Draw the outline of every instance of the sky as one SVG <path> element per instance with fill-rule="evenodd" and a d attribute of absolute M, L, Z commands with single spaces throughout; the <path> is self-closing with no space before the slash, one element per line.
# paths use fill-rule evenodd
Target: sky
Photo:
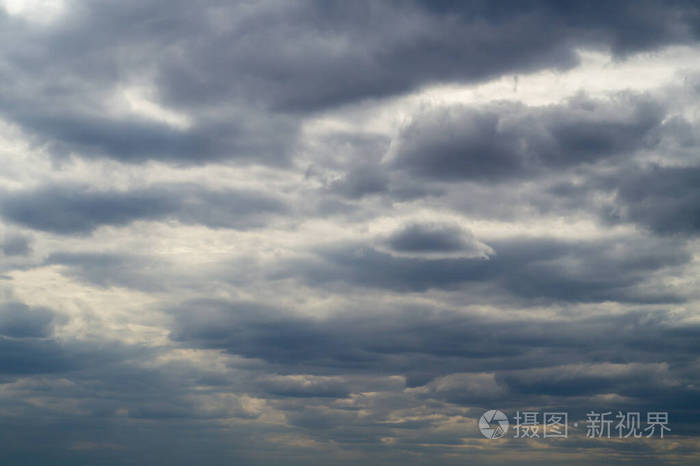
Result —
<path fill-rule="evenodd" d="M 700 4 L 692 1 L 364 1 L 0 0 L 0 463 L 4 465 L 321 465 L 696 464 L 700 463 Z M 608 438 L 588 434 L 588 413 L 667 413 L 669 429 L 664 437 Z M 522 412 L 567 412 L 568 438 L 515 438 L 515 416 Z M 501 439 L 486 438 L 479 429 L 480 416 L 490 409 L 505 412 L 511 428 Z"/>

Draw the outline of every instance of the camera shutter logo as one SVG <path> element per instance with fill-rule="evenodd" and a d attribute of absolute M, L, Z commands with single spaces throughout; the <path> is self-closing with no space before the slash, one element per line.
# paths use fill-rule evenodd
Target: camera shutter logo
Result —
<path fill-rule="evenodd" d="M 479 420 L 479 428 L 484 437 L 491 439 L 498 439 L 504 436 L 508 430 L 509 424 L 507 417 L 504 413 L 498 410 L 489 410 L 483 414 Z"/>

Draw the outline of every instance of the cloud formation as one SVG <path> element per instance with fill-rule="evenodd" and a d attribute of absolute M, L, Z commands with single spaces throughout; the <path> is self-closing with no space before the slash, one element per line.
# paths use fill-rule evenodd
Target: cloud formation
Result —
<path fill-rule="evenodd" d="M 563 105 L 540 108 L 529 108 L 514 104 L 499 104 L 484 109 L 461 107 L 437 109 L 418 116 L 403 131 L 394 163 L 397 168 L 406 170 L 417 176 L 448 180 L 470 180 L 491 182 L 499 179 L 528 176 L 552 169 L 558 170 L 603 161 L 616 156 L 629 156 L 637 150 L 654 147 L 655 135 L 664 117 L 664 111 L 659 103 L 643 96 L 621 95 L 607 101 L 596 101 L 579 94 Z"/>
<path fill-rule="evenodd" d="M 204 224 L 211 227 L 246 228 L 262 225 L 267 214 L 283 212 L 286 207 L 284 203 L 266 194 L 243 190 L 208 191 L 193 185 L 176 185 L 155 186 L 140 190 L 118 191 L 96 191 L 83 186 L 50 186 L 27 192 L 6 193 L 0 204 L 0 209 L 7 220 L 33 229 L 62 234 L 80 234 L 89 233 L 102 225 L 119 226 L 138 220 L 160 220 L 171 218 L 186 223 Z"/>
<path fill-rule="evenodd" d="M 0 413 L 0 463 L 36 465 L 423 464 L 697 464 L 700 427 L 698 292 L 700 212 L 699 190 L 700 7 L 693 1 L 581 1 L 229 2 L 52 0 L 19 2 L 0 0 Z M 483 438 L 477 422 L 486 409 L 569 412 L 570 438 L 557 442 Z M 609 441 L 586 437 L 586 415 L 591 411 L 669 412 L 668 438 Z"/>

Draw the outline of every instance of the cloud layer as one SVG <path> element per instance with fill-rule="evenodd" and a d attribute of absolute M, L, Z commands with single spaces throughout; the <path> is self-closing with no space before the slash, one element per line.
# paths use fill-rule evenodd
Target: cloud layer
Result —
<path fill-rule="evenodd" d="M 700 438 L 699 340 L 697 283 L 700 222 L 698 111 L 700 88 L 700 8 L 691 1 L 343 2 L 193 2 L 56 0 L 51 2 L 0 1 L 0 321 L 0 460 L 3 464 L 169 464 L 563 464 L 697 464 Z M 569 412 L 570 436 L 566 441 L 487 440 L 476 425 L 486 409 Z M 671 438 L 613 441 L 586 438 L 585 419 L 589 411 L 668 411 Z"/>

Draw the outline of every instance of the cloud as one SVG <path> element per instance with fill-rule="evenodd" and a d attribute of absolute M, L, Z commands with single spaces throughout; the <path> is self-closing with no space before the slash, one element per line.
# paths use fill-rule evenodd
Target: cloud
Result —
<path fill-rule="evenodd" d="M 251 228 L 262 225 L 270 214 L 278 213 L 287 209 L 282 202 L 268 195 L 244 190 L 208 191 L 193 185 L 183 184 L 155 186 L 140 190 L 118 191 L 95 190 L 84 186 L 49 186 L 30 191 L 7 193 L 0 203 L 0 211 L 5 218 L 20 225 L 38 230 L 61 234 L 87 234 L 104 225 L 122 226 L 138 220 L 162 220 L 170 218 L 186 223 L 204 224 L 214 228 Z"/>
<path fill-rule="evenodd" d="M 659 103 L 647 97 L 623 94 L 606 101 L 594 100 L 580 95 L 561 105 L 545 107 L 531 107 L 510 103 L 492 104 L 482 109 L 463 106 L 438 107 L 418 114 L 403 130 L 391 166 L 411 173 L 416 177 L 451 181 L 469 180 L 486 182 L 534 175 L 552 169 L 559 170 L 630 154 L 639 149 L 653 146 L 656 140 L 655 133 L 662 121 L 664 113 Z"/>
<path fill-rule="evenodd" d="M 81 0 L 20 3 L 0 0 L 0 156 L 4 163 L 0 183 L 0 464 L 319 464 L 484 464 L 697 463 L 700 330 L 697 320 L 698 218 L 697 108 L 700 8 L 692 1 L 577 2 L 567 1 L 254 2 L 125 0 L 115 3 Z M 519 410 L 566 411 L 581 425 L 563 442 L 489 442 L 476 427 L 483 410 L 497 408 L 512 414 Z M 670 411 L 671 442 L 584 440 L 587 411 Z"/>
<path fill-rule="evenodd" d="M 633 171 L 618 181 L 609 180 L 615 184 L 608 187 L 615 193 L 615 201 L 612 206 L 608 206 L 603 215 L 609 220 L 638 223 L 660 234 L 696 234 L 700 229 L 700 196 L 695 188 L 700 181 L 700 168 L 693 166 L 679 166 L 671 167 L 651 166 L 644 169 Z"/>
<path fill-rule="evenodd" d="M 467 5 L 444 1 L 439 8 L 429 3 L 384 5 L 361 2 L 350 5 L 339 2 L 321 5 L 310 2 L 283 7 L 270 3 L 242 13 L 247 20 L 235 20 L 237 10 L 218 9 L 217 13 L 231 21 L 213 42 L 186 42 L 181 52 L 187 58 L 164 63 L 160 82 L 171 99 L 183 102 L 236 96 L 245 91 L 275 108 L 309 111 L 360 100 L 398 94 L 432 82 L 476 81 L 494 76 L 546 68 L 565 69 L 577 64 L 574 48 L 585 46 L 609 47 L 620 54 L 655 48 L 664 44 L 694 42 L 693 26 L 698 14 L 692 5 L 681 2 L 662 7 L 652 2 L 641 4 L 626 2 L 603 10 L 578 6 L 569 1 L 560 6 L 551 2 L 508 5 L 507 15 L 485 2 L 473 2 Z M 243 70 L 240 80 L 231 85 L 229 70 Z M 191 67 L 209 72 L 194 74 Z M 513 47 L 513 37 L 518 37 L 518 47 Z M 225 43 L 230 47 L 216 46 Z"/>
<path fill-rule="evenodd" d="M 350 393 L 346 383 L 342 378 L 334 377 L 312 376 L 273 376 L 266 379 L 262 382 L 262 386 L 266 392 L 276 396 L 293 397 L 317 397 L 346 398 Z"/>
<path fill-rule="evenodd" d="M 427 223 L 411 223 L 391 233 L 385 241 L 386 245 L 393 251 L 398 253 L 431 255 L 440 254 L 460 254 L 481 257 L 487 257 L 494 252 L 489 246 L 477 240 L 471 232 L 453 224 Z"/>
<path fill-rule="evenodd" d="M 75 252 L 57 252 L 48 256 L 42 265 L 58 265 L 62 267 L 62 274 L 101 287 L 119 286 L 149 291 L 156 291 L 164 289 L 168 285 L 166 282 L 168 267 L 163 261 L 156 258 L 122 254 Z M 160 274 L 154 271 L 160 269 Z"/>
<path fill-rule="evenodd" d="M 101 225 L 123 225 L 137 219 L 162 217 L 176 208 L 176 204 L 168 197 L 154 193 L 146 193 L 140 194 L 132 192 L 117 193 L 91 192 L 86 189 L 75 188 L 45 187 L 32 192 L 15 193 L 4 196 L 1 207 L 3 215 L 10 220 L 33 229 L 65 234 L 76 233 L 88 233 Z"/>
<path fill-rule="evenodd" d="M 388 190 L 389 177 L 382 169 L 381 167 L 369 165 L 362 165 L 353 168 L 339 179 L 331 183 L 330 187 L 330 191 L 351 199 L 358 199 L 368 195 L 384 193 Z"/>
<path fill-rule="evenodd" d="M 3 304 L 0 308 L 0 335 L 16 338 L 41 337 L 47 337 L 51 335 L 52 331 L 52 325 L 54 318 L 53 312 L 43 308 L 31 308 L 21 303 L 13 302 Z"/>
<path fill-rule="evenodd" d="M 544 237 L 540 238 L 517 238 L 487 241 L 494 253 L 479 257 L 434 258 L 396 256 L 364 244 L 336 244 L 316 248 L 317 260 L 297 260 L 288 264 L 288 268 L 312 286 L 321 287 L 333 284 L 349 285 L 398 291 L 422 292 L 431 289 L 458 290 L 470 285 L 485 284 L 491 287 L 485 294 L 501 296 L 505 293 L 526 300 L 585 302 L 619 301 L 624 302 L 677 302 L 682 297 L 662 291 L 646 291 L 643 285 L 650 274 L 668 267 L 682 266 L 692 259 L 677 241 L 654 240 L 655 246 L 647 250 L 649 244 L 646 240 L 567 241 Z M 416 235 L 409 230 L 408 245 L 424 244 L 425 235 Z M 399 233 L 399 246 L 406 245 L 406 233 Z M 479 293 L 474 289 L 473 299 L 478 299 Z"/>
<path fill-rule="evenodd" d="M 172 337 L 181 344 L 220 349 L 255 360 L 262 359 L 275 368 L 291 368 L 313 376 L 274 376 L 261 386 L 267 391 L 284 397 L 342 397 L 348 395 L 334 374 L 374 375 L 390 374 L 403 375 L 417 396 L 473 406 L 486 402 L 506 407 L 542 401 L 548 397 L 558 397 L 560 403 L 606 403 L 589 397 L 611 393 L 650 405 L 680 406 L 671 400 L 672 393 L 682 393 L 697 402 L 697 391 L 690 386 L 697 376 L 673 365 L 692 355 L 696 344 L 687 345 L 698 330 L 676 322 L 671 314 L 663 311 L 633 311 L 623 314 L 573 315 L 553 321 L 545 318 L 514 318 L 504 321 L 493 316 L 427 309 L 386 309 L 380 314 L 358 309 L 316 319 L 292 315 L 288 310 L 257 307 L 253 304 L 209 300 L 192 302 L 171 310 L 176 319 Z M 589 396 L 586 400 L 574 401 L 579 396 Z"/>
<path fill-rule="evenodd" d="M 71 115 L 64 110 L 60 115 L 53 115 L 49 109 L 38 115 L 17 114 L 13 118 L 40 143 L 45 144 L 54 155 L 65 157 L 78 153 L 97 158 L 111 158 L 127 163 L 136 163 L 148 160 L 156 160 L 179 164 L 199 164 L 209 161 L 228 159 L 274 165 L 288 164 L 288 148 L 295 138 L 296 125 L 283 119 L 249 115 L 224 122 L 200 122 L 200 126 L 187 129 L 174 128 L 164 123 L 151 121 L 141 118 L 124 118 L 78 113 Z"/>
<path fill-rule="evenodd" d="M 686 44 L 695 42 L 698 11 L 692 3 L 621 2 L 613 6 L 594 8 L 568 3 L 536 2 L 508 5 L 506 15 L 486 2 L 427 4 L 423 2 L 379 5 L 366 2 L 318 4 L 314 1 L 285 5 L 270 1 L 253 6 L 212 1 L 195 8 L 181 1 L 164 13 L 158 1 L 121 3 L 119 8 L 92 2 L 76 2 L 46 28 L 6 15 L 0 19 L 11 40 L 3 41 L 6 59 L 1 70 L 6 85 L 0 95 L 0 113 L 58 156 L 108 157 L 131 163 L 157 159 L 186 165 L 226 159 L 273 165 L 287 164 L 298 135 L 299 115 L 365 99 L 398 95 L 432 83 L 473 82 L 502 75 L 547 69 L 568 69 L 578 64 L 577 47 L 608 48 L 620 56 L 673 44 Z M 132 108 L 114 96 L 131 85 L 151 89 L 148 103 Z M 191 128 L 178 128 L 153 118 L 154 113 L 139 113 L 138 108 L 159 108 L 161 113 L 181 113 L 192 123 Z M 490 119 L 486 116 L 473 120 L 474 128 L 488 129 Z"/>
<path fill-rule="evenodd" d="M 5 256 L 25 256 L 31 252 L 31 238 L 25 235 L 15 234 L 4 235 L 5 237 L 1 244 L 2 251 Z"/>
<path fill-rule="evenodd" d="M 604 363 L 553 367 L 544 369 L 535 369 L 527 371 L 514 371 L 499 377 L 501 382 L 512 390 L 524 393 L 559 396 L 566 395 L 570 396 L 589 395 L 597 393 L 611 392 L 621 395 L 628 396 L 637 391 L 639 386 L 662 388 L 668 389 L 678 383 L 670 374 L 668 366 L 662 363 L 632 364 L 616 364 Z"/>

